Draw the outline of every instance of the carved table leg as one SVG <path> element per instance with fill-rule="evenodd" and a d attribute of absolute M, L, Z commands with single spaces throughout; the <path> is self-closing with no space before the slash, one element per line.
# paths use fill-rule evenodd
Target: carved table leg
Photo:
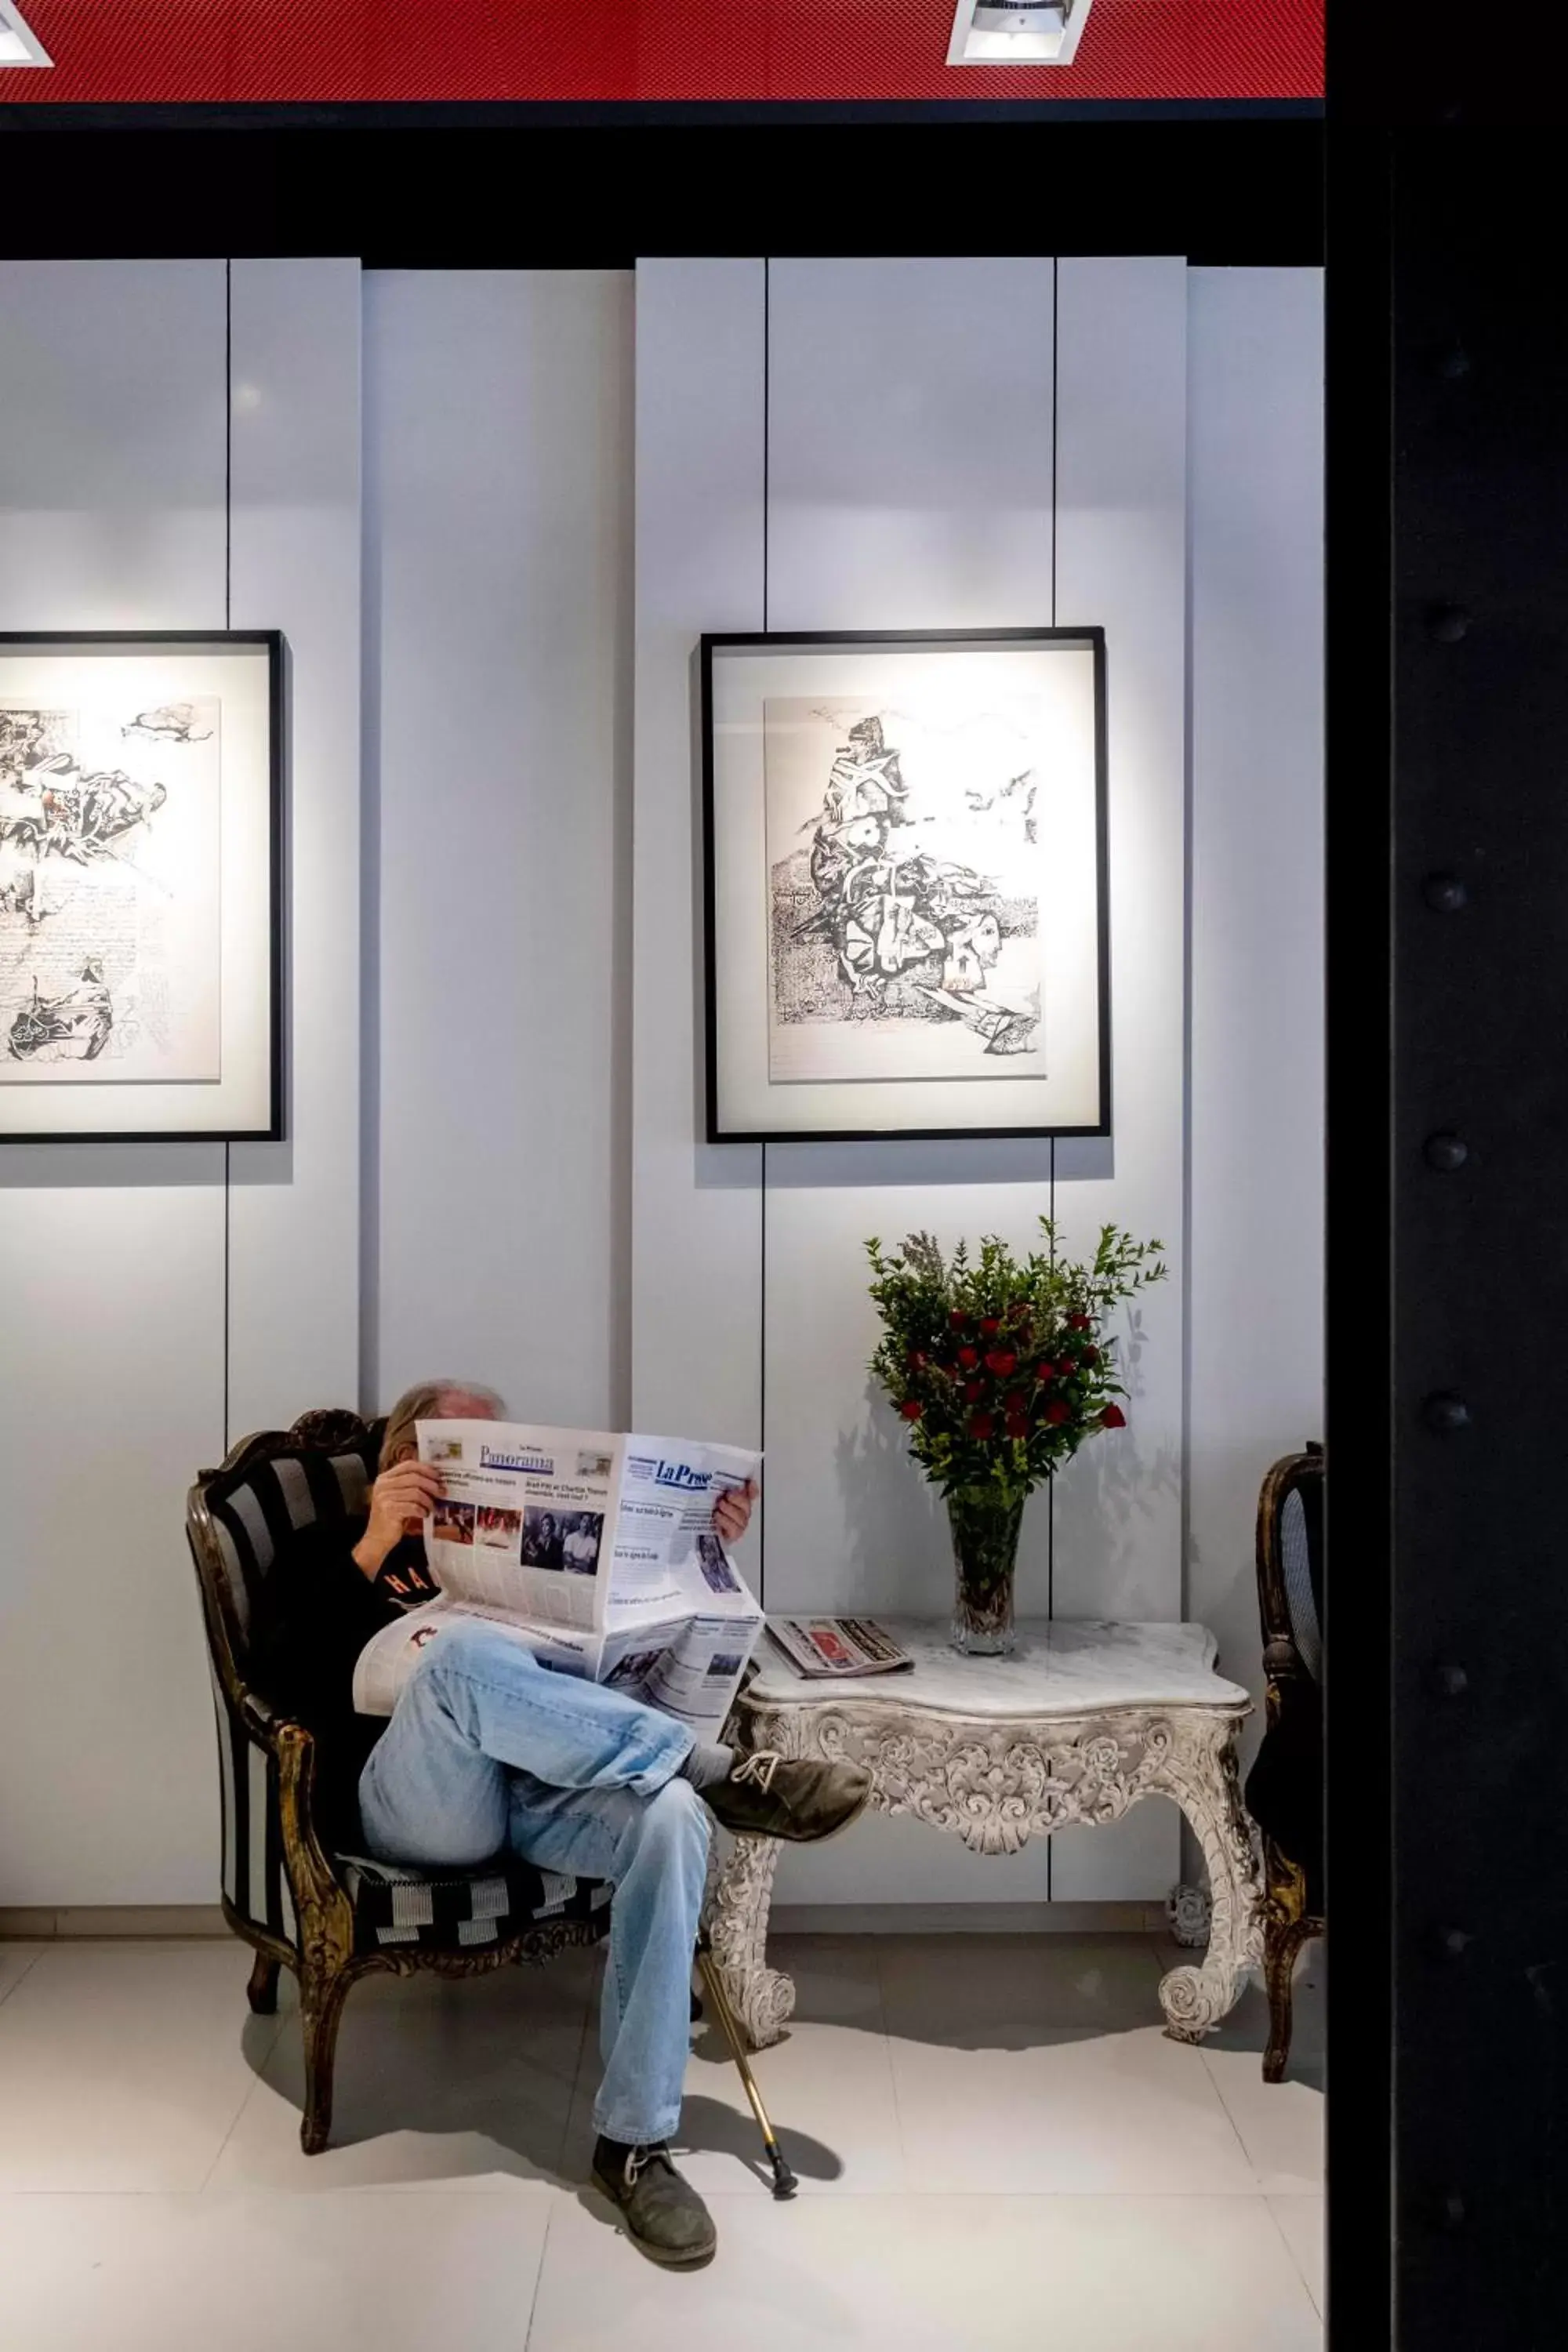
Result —
<path fill-rule="evenodd" d="M 1199 1841 L 1207 1867 L 1212 1913 L 1207 1953 L 1201 1966 L 1180 1966 L 1164 1975 L 1159 1991 L 1170 2038 L 1195 2042 L 1222 2021 L 1238 2000 L 1249 1971 L 1258 1964 L 1262 1951 L 1261 1893 L 1257 1861 L 1241 1801 L 1235 1749 L 1236 1722 L 1198 1717 L 1183 1725 L 1159 1774 L 1158 1785 L 1180 1805 Z"/>
<path fill-rule="evenodd" d="M 776 2041 L 795 2005 L 795 1990 L 790 1978 L 766 1967 L 765 1949 L 772 1887 L 779 1852 L 778 1841 L 766 1837 L 738 1835 L 728 1856 L 717 1867 L 710 1881 L 706 1924 L 712 1959 L 731 2008 L 752 2049 L 763 2049 Z"/>

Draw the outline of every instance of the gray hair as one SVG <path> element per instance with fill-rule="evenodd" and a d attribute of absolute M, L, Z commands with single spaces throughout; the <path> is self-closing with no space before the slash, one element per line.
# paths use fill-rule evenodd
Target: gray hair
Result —
<path fill-rule="evenodd" d="M 504 1403 L 497 1392 L 483 1383 L 458 1379 L 438 1379 L 416 1383 L 402 1393 L 387 1416 L 378 1464 L 383 1471 L 416 1450 L 416 1424 L 419 1420 L 444 1418 L 444 1409 L 452 1400 L 468 1399 L 489 1403 L 499 1416 L 505 1412 Z"/>

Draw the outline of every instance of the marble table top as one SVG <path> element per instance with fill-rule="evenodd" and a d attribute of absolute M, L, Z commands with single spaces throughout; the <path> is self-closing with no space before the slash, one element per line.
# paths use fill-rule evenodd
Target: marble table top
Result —
<path fill-rule="evenodd" d="M 913 1668 L 840 1680 L 805 1677 L 765 1636 L 756 1649 L 759 1672 L 741 1695 L 743 1703 L 883 1706 L 974 1717 L 1074 1716 L 1120 1707 L 1183 1706 L 1247 1710 L 1252 1704 L 1247 1691 L 1214 1672 L 1218 1644 L 1201 1623 L 1147 1623 L 1065 1620 L 1019 1621 L 1016 1649 L 1009 1657 L 963 1656 L 951 1647 L 947 1621 L 903 1619 L 878 1614 L 874 1620 L 913 1655 Z"/>

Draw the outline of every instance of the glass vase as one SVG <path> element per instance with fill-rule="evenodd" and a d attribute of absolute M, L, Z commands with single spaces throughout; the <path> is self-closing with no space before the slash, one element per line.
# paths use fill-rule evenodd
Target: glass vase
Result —
<path fill-rule="evenodd" d="M 968 1655 L 1009 1655 L 1015 1647 L 1014 1577 L 1026 1496 L 1008 1501 L 988 1487 L 953 1490 L 947 1498 L 955 1570 L 955 1595 L 952 1633 L 953 1648 Z"/>

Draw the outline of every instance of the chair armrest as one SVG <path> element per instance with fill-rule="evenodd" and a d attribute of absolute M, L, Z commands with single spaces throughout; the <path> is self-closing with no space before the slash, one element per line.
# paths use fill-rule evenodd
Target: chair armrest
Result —
<path fill-rule="evenodd" d="M 309 1914 L 314 1912 L 334 1946 L 340 1946 L 345 1955 L 353 1947 L 353 1908 L 314 1825 L 312 1805 L 315 1767 L 315 1741 L 310 1731 L 300 1723 L 285 1719 L 277 1725 L 274 1751 L 278 1757 L 279 1806 L 284 1859 L 300 1920 L 302 1940 L 308 1947 L 312 1938 Z"/>
<path fill-rule="evenodd" d="M 324 1936 L 346 1956 L 353 1947 L 353 1906 L 314 1824 L 312 1802 L 315 1769 L 315 1738 L 307 1726 L 273 1708 L 262 1695 L 247 1687 L 238 1694 L 238 1717 L 248 1738 L 277 1761 L 278 1799 L 284 1864 L 300 1923 L 301 1942 L 308 1949 Z"/>

